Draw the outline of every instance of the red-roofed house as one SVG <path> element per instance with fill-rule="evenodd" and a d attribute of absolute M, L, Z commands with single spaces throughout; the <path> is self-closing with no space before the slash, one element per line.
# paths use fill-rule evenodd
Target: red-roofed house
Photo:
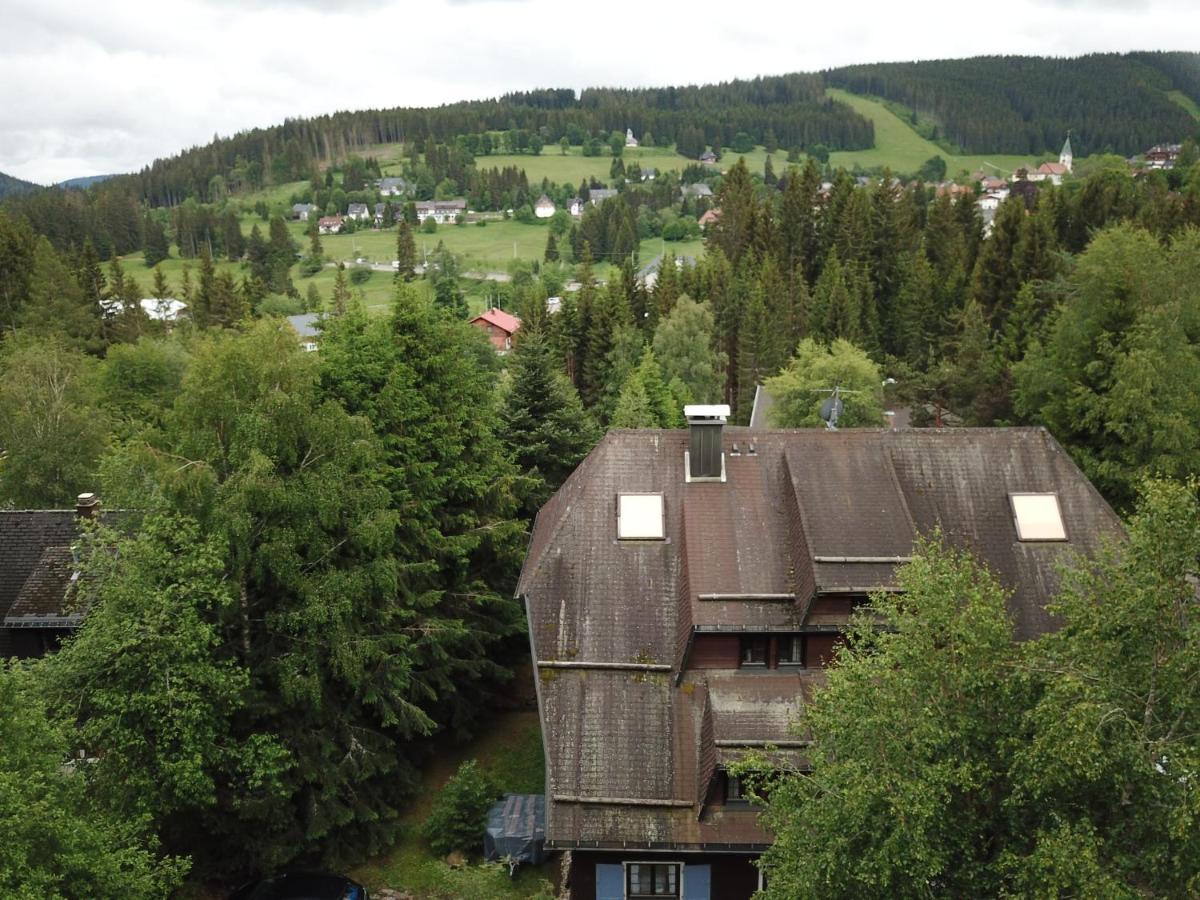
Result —
<path fill-rule="evenodd" d="M 710 225 L 715 224 L 719 219 L 721 211 L 720 208 L 713 208 L 704 212 L 699 218 L 698 223 L 701 228 L 705 228 Z"/>
<path fill-rule="evenodd" d="M 471 324 L 485 331 L 496 350 L 501 353 L 505 353 L 511 349 L 513 336 L 520 327 L 520 319 L 513 315 L 498 308 L 492 308 L 470 320 Z"/>

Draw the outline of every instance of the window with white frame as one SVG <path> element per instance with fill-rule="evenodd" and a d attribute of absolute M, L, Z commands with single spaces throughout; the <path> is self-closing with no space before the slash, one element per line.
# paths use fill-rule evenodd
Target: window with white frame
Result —
<path fill-rule="evenodd" d="M 626 867 L 626 896 L 632 900 L 636 898 L 678 898 L 680 885 L 680 865 L 669 863 L 628 863 Z"/>
<path fill-rule="evenodd" d="M 1019 541 L 1066 541 L 1067 537 L 1057 495 L 1053 493 L 1012 493 L 1010 499 L 1017 534 Z"/>
<path fill-rule="evenodd" d="M 619 494 L 618 498 L 617 519 L 617 537 L 621 540 L 664 540 L 665 534 L 663 494 Z"/>

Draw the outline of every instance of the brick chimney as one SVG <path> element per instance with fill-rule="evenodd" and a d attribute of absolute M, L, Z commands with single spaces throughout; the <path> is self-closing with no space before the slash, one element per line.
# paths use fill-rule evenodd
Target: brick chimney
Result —
<path fill-rule="evenodd" d="M 97 495 L 91 492 L 78 494 L 76 502 L 75 511 L 80 518 L 94 518 L 99 515 L 100 507 L 100 501 Z"/>

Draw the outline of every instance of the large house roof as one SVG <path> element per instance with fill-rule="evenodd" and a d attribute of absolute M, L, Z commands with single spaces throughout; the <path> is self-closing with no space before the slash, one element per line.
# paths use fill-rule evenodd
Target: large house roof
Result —
<path fill-rule="evenodd" d="M 864 430 L 723 430 L 725 482 L 685 482 L 686 431 L 611 431 L 538 514 L 517 591 L 526 601 L 547 752 L 548 840 L 559 846 L 606 846 L 616 841 L 649 846 L 762 845 L 769 840 L 750 815 L 702 804 L 712 770 L 745 741 L 796 741 L 787 728 L 820 672 L 775 670 L 751 676 L 687 670 L 687 657 L 694 635 L 708 631 L 820 631 L 828 628 L 818 597 L 896 588 L 895 569 L 911 555 L 915 538 L 938 527 L 952 544 L 973 550 L 1012 592 L 1008 606 L 1018 638 L 1028 638 L 1054 627 L 1045 605 L 1058 587 L 1057 564 L 1073 552 L 1092 553 L 1103 539 L 1122 535 L 1118 519 L 1057 443 L 1043 429 Z M 1023 492 L 1056 492 L 1069 541 L 1022 544 L 1017 538 L 1008 495 Z M 624 493 L 662 493 L 666 540 L 617 541 L 617 496 Z"/>

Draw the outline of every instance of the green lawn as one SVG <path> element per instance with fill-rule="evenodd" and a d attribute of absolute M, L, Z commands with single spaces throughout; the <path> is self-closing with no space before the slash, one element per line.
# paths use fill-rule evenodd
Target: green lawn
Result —
<path fill-rule="evenodd" d="M 1183 108 L 1196 119 L 1200 119 L 1200 107 L 1188 96 L 1181 91 L 1175 90 L 1167 91 L 1167 96 L 1170 100 Z"/>
<path fill-rule="evenodd" d="M 931 156 L 940 155 L 946 159 L 948 176 L 953 177 L 963 171 L 969 172 L 980 170 L 994 174 L 999 170 L 1007 174 L 1022 166 L 1031 166 L 1051 157 L 1045 156 L 1040 158 L 999 154 L 965 155 L 950 154 L 935 144 L 919 136 L 910 125 L 889 110 L 879 101 L 837 89 L 828 89 L 829 96 L 846 103 L 874 123 L 876 147 L 868 150 L 854 151 L 838 151 L 831 154 L 830 163 L 852 170 L 856 165 L 863 168 L 888 167 L 898 172 L 913 173 Z"/>
<path fill-rule="evenodd" d="M 464 760 L 475 758 L 508 793 L 542 793 L 544 789 L 544 758 L 537 712 L 511 712 L 498 715 L 486 728 L 479 739 L 463 747 L 450 747 L 438 754 L 423 775 L 420 794 L 404 817 L 401 839 L 393 849 L 355 869 L 351 874 L 373 891 L 384 887 L 409 892 L 425 900 L 514 900 L 518 898 L 551 897 L 555 862 L 539 867 L 521 866 L 515 879 L 510 879 L 506 867 L 472 863 L 456 870 L 432 855 L 419 834 L 420 824 L 428 814 L 434 795 Z"/>

